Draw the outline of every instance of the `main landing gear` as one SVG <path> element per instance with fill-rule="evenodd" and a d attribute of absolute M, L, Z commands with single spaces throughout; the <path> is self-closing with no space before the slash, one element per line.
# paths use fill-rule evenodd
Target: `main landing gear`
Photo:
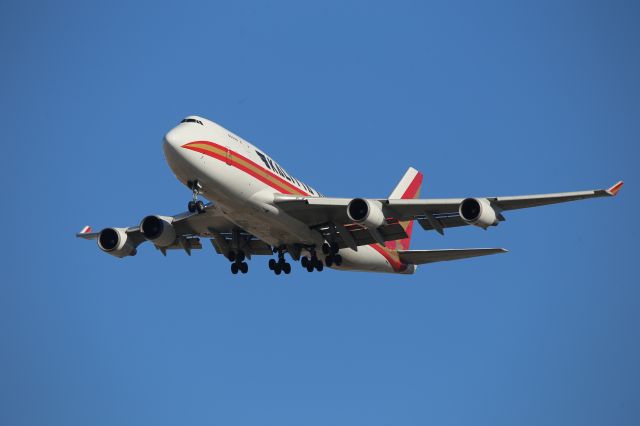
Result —
<path fill-rule="evenodd" d="M 228 254 L 228 259 L 232 262 L 231 267 L 231 271 L 234 275 L 240 272 L 245 275 L 248 271 L 248 264 L 244 261 L 246 257 L 244 252 L 241 250 L 237 252 L 231 250 Z"/>
<path fill-rule="evenodd" d="M 309 257 L 302 257 L 301 261 L 301 265 L 306 268 L 308 272 L 313 272 L 314 269 L 320 272 L 323 270 L 324 266 L 323 262 L 317 258 L 317 254 L 313 248 L 310 252 L 311 256 Z"/>
<path fill-rule="evenodd" d="M 322 247 L 322 250 L 325 255 L 325 262 L 328 267 L 334 266 L 340 266 L 342 263 L 342 255 L 338 254 L 339 250 L 339 245 L 335 242 L 329 244 L 325 243 Z"/>
<path fill-rule="evenodd" d="M 203 186 L 196 180 L 194 181 L 188 181 L 187 185 L 192 191 L 193 195 L 193 199 L 188 204 L 188 211 L 192 213 L 197 212 L 202 214 L 205 210 L 205 206 L 203 201 L 197 199 Z"/>
<path fill-rule="evenodd" d="M 268 265 L 269 269 L 273 271 L 276 275 L 280 275 L 283 272 L 288 275 L 291 271 L 291 267 L 290 263 L 286 262 L 284 255 L 284 250 L 278 250 L 278 260 L 273 259 L 273 258 L 269 260 Z"/>

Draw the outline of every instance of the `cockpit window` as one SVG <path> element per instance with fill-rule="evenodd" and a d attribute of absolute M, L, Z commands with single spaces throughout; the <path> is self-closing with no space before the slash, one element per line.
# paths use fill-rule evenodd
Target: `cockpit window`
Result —
<path fill-rule="evenodd" d="M 201 124 L 199 125 L 203 125 L 202 121 L 196 119 L 190 118 L 186 118 L 182 120 L 181 123 L 191 122 Z"/>

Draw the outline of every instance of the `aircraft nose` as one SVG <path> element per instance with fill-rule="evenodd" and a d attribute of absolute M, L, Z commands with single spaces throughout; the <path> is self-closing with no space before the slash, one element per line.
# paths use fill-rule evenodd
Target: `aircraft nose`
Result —
<path fill-rule="evenodd" d="M 173 170 L 176 167 L 183 161 L 184 151 L 185 150 L 180 147 L 187 142 L 184 137 L 178 129 L 172 129 L 163 137 L 163 150 L 167 161 Z"/>
<path fill-rule="evenodd" d="M 172 129 L 165 135 L 164 140 L 164 145 L 168 148 L 170 148 L 176 151 L 180 148 L 181 145 L 185 143 L 182 138 L 178 129 Z"/>

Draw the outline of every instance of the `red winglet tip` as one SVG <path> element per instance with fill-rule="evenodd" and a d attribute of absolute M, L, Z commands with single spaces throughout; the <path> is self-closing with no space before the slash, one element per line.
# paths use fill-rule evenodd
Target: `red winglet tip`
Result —
<path fill-rule="evenodd" d="M 91 232 L 92 228 L 89 226 L 85 226 L 81 231 L 80 233 L 82 234 L 89 233 Z"/>
<path fill-rule="evenodd" d="M 613 196 L 616 196 L 624 184 L 624 182 L 623 181 L 619 181 L 607 190 L 608 193 Z"/>

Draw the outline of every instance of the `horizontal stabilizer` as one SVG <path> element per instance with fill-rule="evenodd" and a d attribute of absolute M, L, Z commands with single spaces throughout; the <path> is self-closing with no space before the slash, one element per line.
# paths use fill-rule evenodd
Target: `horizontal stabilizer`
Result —
<path fill-rule="evenodd" d="M 89 240 L 98 238 L 99 232 L 92 232 L 92 230 L 91 226 L 86 226 L 82 228 L 82 230 L 78 233 L 76 233 L 76 237 L 87 239 Z"/>
<path fill-rule="evenodd" d="M 416 265 L 443 261 L 447 261 L 482 256 L 507 252 L 507 250 L 500 248 L 476 248 L 472 249 L 455 249 L 433 250 L 418 250 L 398 251 L 399 258 L 403 263 Z"/>

